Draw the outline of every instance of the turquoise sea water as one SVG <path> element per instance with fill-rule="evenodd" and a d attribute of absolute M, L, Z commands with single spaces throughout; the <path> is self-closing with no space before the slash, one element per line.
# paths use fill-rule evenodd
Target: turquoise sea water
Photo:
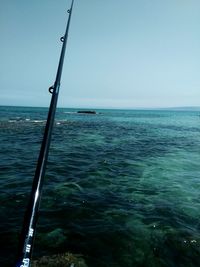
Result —
<path fill-rule="evenodd" d="M 200 251 L 200 111 L 146 110 L 99 110 L 97 115 L 78 114 L 72 109 L 58 109 L 56 119 L 44 186 L 34 251 L 34 258 L 68 251 L 83 255 L 89 267 L 193 267 L 199 266 Z M 46 108 L 0 107 L 0 237 L 0 266 L 12 266 L 16 251 L 17 241 L 30 191 L 47 112 Z"/>

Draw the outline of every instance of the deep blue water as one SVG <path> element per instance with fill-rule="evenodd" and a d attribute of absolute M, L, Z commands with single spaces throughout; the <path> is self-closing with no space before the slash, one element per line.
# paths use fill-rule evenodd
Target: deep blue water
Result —
<path fill-rule="evenodd" d="M 200 111 L 146 110 L 99 110 L 97 115 L 90 115 L 78 114 L 72 109 L 58 109 L 55 124 L 44 186 L 34 251 L 34 258 L 68 251 L 83 255 L 89 267 L 195 267 L 199 265 L 200 253 Z M 0 266 L 12 266 L 17 248 L 17 244 L 26 205 L 28 200 L 46 118 L 47 114 L 47 108 L 0 107 L 0 220 Z"/>

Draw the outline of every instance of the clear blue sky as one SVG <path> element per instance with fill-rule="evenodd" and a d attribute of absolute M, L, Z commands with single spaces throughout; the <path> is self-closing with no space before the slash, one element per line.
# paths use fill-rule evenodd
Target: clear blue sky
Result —
<path fill-rule="evenodd" d="M 67 50 L 65 61 L 58 105 L 64 107 L 107 107 L 113 108 L 161 107 L 182 106 L 200 106 L 200 0 L 75 0 Z M 64 33 L 67 17 L 66 11 L 70 5 L 70 0 L 36 0 L 32 1 L 22 0 L 1 0 L 0 19 L 0 31 L 1 35 L 0 50 L 0 88 L 1 92 L 0 105 L 48 106 L 50 99 L 48 88 L 54 82 L 61 45 L 59 39 Z"/>

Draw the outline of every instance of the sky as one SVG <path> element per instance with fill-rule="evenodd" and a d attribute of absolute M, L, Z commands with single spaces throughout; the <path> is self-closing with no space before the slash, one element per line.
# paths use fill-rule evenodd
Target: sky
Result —
<path fill-rule="evenodd" d="M 154 108 L 188 106 L 200 106 L 200 0 L 75 0 L 70 29 L 58 103 L 58 107 L 107 108 Z M 48 92 L 48 88 L 54 83 L 61 47 L 60 37 L 64 34 L 68 15 L 67 10 L 71 5 L 71 0 L 36 0 L 32 1 L 22 0 L 1 0 L 0 7 L 0 32 L 1 36 L 0 49 L 0 105 L 39 106 L 49 106 L 51 96 Z"/>

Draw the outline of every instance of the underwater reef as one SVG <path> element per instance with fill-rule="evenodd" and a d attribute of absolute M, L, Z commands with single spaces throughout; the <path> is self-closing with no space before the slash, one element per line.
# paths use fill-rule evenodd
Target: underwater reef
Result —
<path fill-rule="evenodd" d="M 49 256 L 44 256 L 37 260 L 34 260 L 32 264 L 32 267 L 87 267 L 83 258 L 81 258 L 81 255 L 74 255 L 70 253 L 63 253 L 65 254 L 61 254 Z"/>

